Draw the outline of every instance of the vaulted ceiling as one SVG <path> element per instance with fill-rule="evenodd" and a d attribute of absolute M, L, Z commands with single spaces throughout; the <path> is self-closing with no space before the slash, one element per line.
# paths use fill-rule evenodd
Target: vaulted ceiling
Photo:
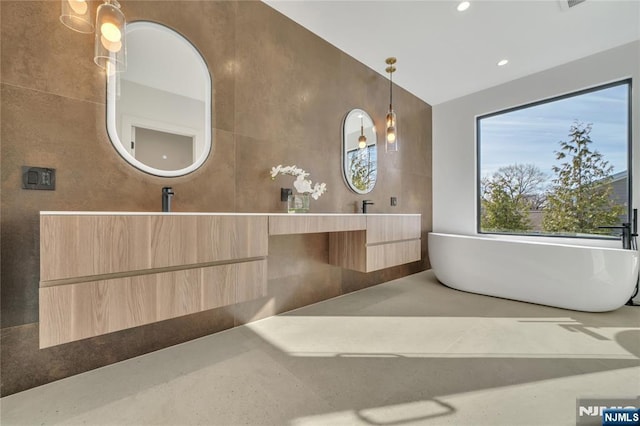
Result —
<path fill-rule="evenodd" d="M 457 11 L 458 0 L 317 1 L 262 0 L 266 3 L 371 68 L 385 75 L 385 57 L 394 56 L 398 59 L 394 82 L 430 104 L 434 105 L 627 43 L 640 39 L 640 0 L 621 1 L 613 0 L 587 0 L 572 7 L 568 7 L 567 0 L 501 0 L 472 0 L 468 9 L 463 12 Z M 509 59 L 507 66 L 496 66 L 501 59 Z"/>

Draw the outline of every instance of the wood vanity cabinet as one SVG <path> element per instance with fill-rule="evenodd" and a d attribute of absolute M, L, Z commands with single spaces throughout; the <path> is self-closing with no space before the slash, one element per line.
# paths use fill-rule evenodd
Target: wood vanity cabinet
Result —
<path fill-rule="evenodd" d="M 330 234 L 330 247 L 329 262 L 334 265 L 363 272 L 370 272 L 419 260 L 421 259 L 421 215 L 366 215 L 366 230 Z"/>
<path fill-rule="evenodd" d="M 329 233 L 329 263 L 345 268 L 368 272 L 419 260 L 421 256 L 421 215 L 287 214 L 209 214 L 181 213 L 164 214 L 67 212 L 42 212 L 40 218 L 40 347 L 43 348 L 211 309 L 257 299 L 267 296 L 267 265 L 269 236 L 311 233 Z"/>
<path fill-rule="evenodd" d="M 266 296 L 267 280 L 268 215 L 191 215 L 91 214 L 63 215 L 41 215 L 41 272 L 39 313 L 40 317 L 40 344 L 42 348 L 254 299 Z"/>
<path fill-rule="evenodd" d="M 324 232 L 329 233 L 329 263 L 344 268 L 365 272 L 369 272 L 421 260 L 421 214 L 402 214 L 398 215 L 380 214 L 356 215 L 306 214 L 304 215 L 274 215 L 269 218 L 269 235 L 277 235 Z"/>

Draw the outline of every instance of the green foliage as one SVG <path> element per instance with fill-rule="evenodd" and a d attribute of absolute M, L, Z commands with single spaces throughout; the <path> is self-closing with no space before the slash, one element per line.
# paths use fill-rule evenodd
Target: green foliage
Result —
<path fill-rule="evenodd" d="M 483 198 L 482 203 L 481 227 L 483 231 L 504 232 L 520 232 L 527 231 L 531 229 L 527 215 L 527 208 L 524 200 L 513 199 L 503 188 L 498 185 L 490 185 L 487 195 L 487 198 Z"/>
<path fill-rule="evenodd" d="M 484 178 L 481 183 L 482 197 L 481 229 L 485 231 L 502 232 L 525 232 L 531 230 L 531 226 L 528 216 L 528 211 L 541 203 L 540 194 L 544 192 L 542 188 L 546 180 L 546 176 L 539 168 L 532 164 L 515 164 L 501 168 L 489 178 Z"/>
<path fill-rule="evenodd" d="M 371 189 L 375 183 L 374 179 L 375 179 L 376 168 L 369 158 L 368 149 L 361 149 L 354 153 L 350 159 L 349 168 L 349 176 L 354 187 L 361 191 L 366 191 Z"/>
<path fill-rule="evenodd" d="M 543 229 L 548 232 L 561 233 L 601 233 L 597 226 L 613 225 L 619 223 L 619 216 L 624 214 L 624 207 L 616 203 L 611 196 L 612 192 L 611 175 L 613 168 L 598 151 L 590 149 L 592 124 L 585 125 L 576 121 L 571 126 L 568 141 L 560 141 L 560 151 L 556 151 L 556 160 L 565 160 L 558 166 L 552 167 L 556 177 L 552 179 L 552 186 L 547 195 L 547 205 L 544 211 L 543 224 Z"/>

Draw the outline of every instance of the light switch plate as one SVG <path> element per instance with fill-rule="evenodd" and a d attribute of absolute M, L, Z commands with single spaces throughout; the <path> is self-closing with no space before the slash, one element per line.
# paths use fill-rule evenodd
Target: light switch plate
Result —
<path fill-rule="evenodd" d="M 55 190 L 55 169 L 49 168 L 25 166 L 22 166 L 22 188 L 32 190 Z"/>

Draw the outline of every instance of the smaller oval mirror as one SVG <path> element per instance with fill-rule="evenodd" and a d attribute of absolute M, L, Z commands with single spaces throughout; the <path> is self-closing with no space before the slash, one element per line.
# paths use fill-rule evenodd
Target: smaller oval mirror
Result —
<path fill-rule="evenodd" d="M 181 176 L 194 171 L 206 161 L 212 148 L 211 133 L 211 79 L 207 65 L 200 53 L 185 37 L 163 25 L 145 21 L 136 21 L 126 25 L 127 41 L 127 71 L 108 76 L 107 85 L 107 131 L 114 147 L 123 158 L 138 169 L 157 176 L 170 177 Z"/>
<path fill-rule="evenodd" d="M 355 192 L 361 194 L 365 194 L 371 192 L 375 185 L 377 177 L 377 137 L 375 128 L 372 120 L 368 113 L 360 109 L 352 109 L 346 116 L 343 123 L 343 139 L 342 162 L 343 176 L 348 187 Z"/>

